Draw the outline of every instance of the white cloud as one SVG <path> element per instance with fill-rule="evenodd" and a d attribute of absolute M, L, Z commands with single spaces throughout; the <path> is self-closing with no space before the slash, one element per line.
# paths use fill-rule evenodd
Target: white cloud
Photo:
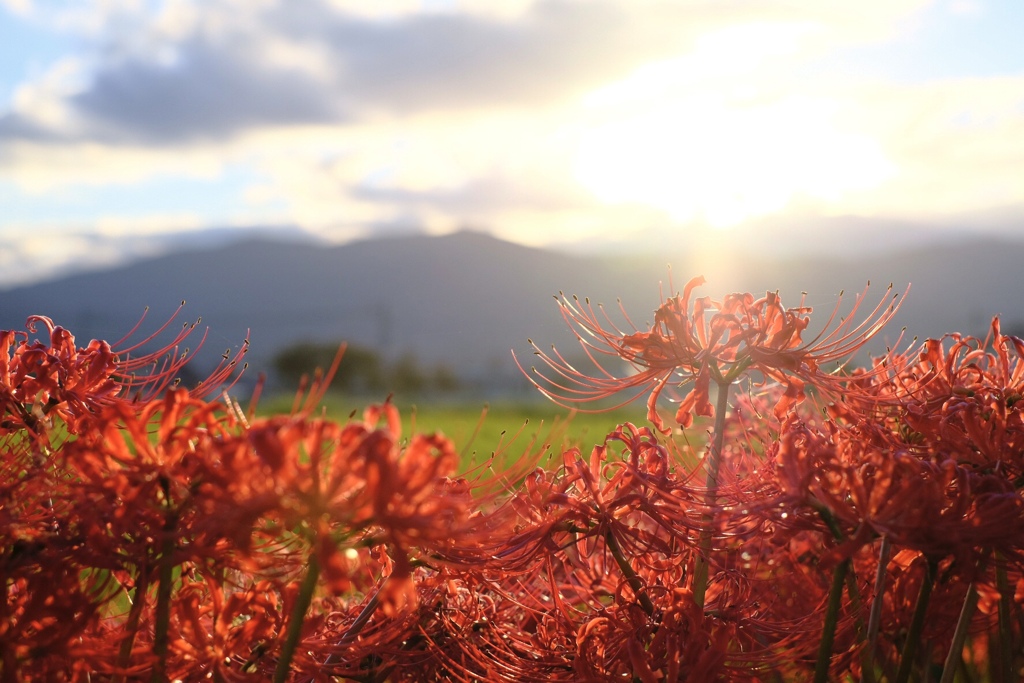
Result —
<path fill-rule="evenodd" d="M 840 48 L 889 41 L 913 24 L 926 0 L 851 5 L 840 0 L 727 4 L 715 2 L 531 2 L 524 0 L 464 2 L 309 2 L 302 13 L 288 2 L 170 0 L 155 13 L 138 2 L 103 2 L 85 10 L 34 9 L 89 38 L 96 51 L 67 59 L 17 92 L 7 119 L 0 118 L 0 175 L 43 203 L 70 193 L 168 178 L 219 179 L 231 166 L 255 169 L 236 209 L 214 217 L 201 215 L 183 196 L 181 213 L 106 213 L 87 227 L 121 235 L 246 220 L 294 222 L 336 237 L 352 237 L 382 225 L 414 225 L 435 233 L 471 224 L 529 243 L 570 242 L 702 219 L 720 226 L 791 209 L 915 218 L 1024 202 L 1018 170 L 1024 160 L 1024 78 L 966 79 L 915 85 L 852 79 L 806 68 Z"/>
<path fill-rule="evenodd" d="M 388 20 L 412 15 L 431 14 L 454 14 L 459 13 L 498 18 L 505 20 L 514 20 L 526 14 L 538 4 L 537 0 L 377 0 L 373 3 L 362 0 L 327 0 L 330 6 L 344 13 L 379 20 Z"/>
<path fill-rule="evenodd" d="M 42 195 L 76 187 L 85 188 L 109 185 L 129 185 L 162 177 L 216 179 L 233 160 L 230 151 L 222 147 L 202 147 L 173 149 L 153 149 L 112 146 L 95 143 L 77 143 L 61 145 L 32 142 L 20 142 L 8 145 L 5 151 L 4 164 L 0 169 L 0 177 L 5 177 L 27 194 Z"/>
<path fill-rule="evenodd" d="M 985 7 L 983 3 L 976 0 L 951 0 L 947 5 L 947 9 L 949 13 L 955 16 L 977 16 L 984 13 Z"/>
<path fill-rule="evenodd" d="M 876 186 L 892 175 L 894 168 L 878 142 L 857 127 L 839 122 L 846 103 L 829 92 L 816 93 L 818 85 L 792 76 L 824 29 L 816 23 L 803 17 L 791 22 L 769 21 L 739 24 L 701 36 L 692 52 L 674 59 L 650 64 L 586 97 L 578 120 L 582 129 L 574 175 L 600 199 L 612 204 L 634 204 L 660 207 L 677 222 L 703 220 L 718 226 L 732 225 L 753 217 L 775 213 L 798 201 L 834 202 L 855 191 Z"/>
<path fill-rule="evenodd" d="M 898 170 L 892 180 L 855 200 L 871 208 L 873 213 L 932 219 L 951 212 L 970 212 L 992 207 L 1024 203 L 1024 184 L 1019 183 L 1019 169 L 1024 161 L 1024 76 L 1012 77 L 961 79 L 917 85 L 896 86 L 875 84 L 850 93 L 847 103 L 847 120 L 858 122 L 862 130 L 878 140 Z"/>
<path fill-rule="evenodd" d="M 0 239 L 0 287 L 9 287 L 82 271 L 86 269 L 117 265 L 133 257 L 147 256 L 157 253 L 157 249 L 148 248 L 144 241 L 120 238 L 116 240 L 99 239 L 89 226 L 70 230 L 67 226 L 45 229 L 35 225 L 6 225 L 4 234 Z"/>
<path fill-rule="evenodd" d="M 27 17 L 32 14 L 33 8 L 32 0 L 0 0 L 0 4 L 8 11 L 17 16 Z"/>
<path fill-rule="evenodd" d="M 73 109 L 69 104 L 69 99 L 88 87 L 87 64 L 79 57 L 65 57 L 49 67 L 38 79 L 24 83 L 15 89 L 11 102 L 11 112 L 50 130 L 61 131 L 72 134 L 77 133 L 78 119 Z"/>
<path fill-rule="evenodd" d="M 809 76 L 799 69 L 822 46 L 821 35 L 841 30 L 803 21 L 745 24 L 707 34 L 690 54 L 641 67 L 629 77 L 592 93 L 580 118 L 584 129 L 575 171 L 579 180 L 607 202 L 661 206 L 678 221 L 701 219 L 724 225 L 797 207 L 835 214 L 886 215 L 933 221 L 942 214 L 1024 203 L 1024 189 L 1012 167 L 1024 163 L 1024 78 L 966 79 L 918 85 L 831 79 L 829 74 Z"/>

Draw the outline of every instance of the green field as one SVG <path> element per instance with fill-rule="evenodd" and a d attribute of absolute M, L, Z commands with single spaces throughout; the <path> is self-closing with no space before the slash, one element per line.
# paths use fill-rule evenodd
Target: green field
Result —
<path fill-rule="evenodd" d="M 553 404 L 542 402 L 459 402 L 421 400 L 395 401 L 402 417 L 403 435 L 439 431 L 451 439 L 463 457 L 465 467 L 497 455 L 499 461 L 513 462 L 526 453 L 533 454 L 545 451 L 544 462 L 551 453 L 559 454 L 568 447 L 577 446 L 587 453 L 593 445 L 603 442 L 604 436 L 620 423 L 631 422 L 638 426 L 647 426 L 646 409 L 642 401 L 627 407 L 599 413 L 572 412 Z M 337 421 L 346 421 L 353 413 L 358 417 L 372 399 L 358 399 L 328 394 L 321 405 L 327 416 Z M 293 400 L 289 395 L 260 401 L 260 414 L 287 413 Z M 698 428 L 673 438 L 682 446 L 688 438 L 690 444 L 697 445 L 703 442 L 704 432 Z"/>

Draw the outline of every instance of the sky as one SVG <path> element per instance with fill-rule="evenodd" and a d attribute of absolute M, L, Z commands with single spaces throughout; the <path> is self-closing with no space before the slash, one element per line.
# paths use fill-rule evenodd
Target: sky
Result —
<path fill-rule="evenodd" d="M 279 227 L 332 242 L 405 233 L 441 234 L 468 227 L 528 245 L 587 251 L 661 249 L 708 240 L 726 247 L 755 235 L 778 249 L 828 248 L 857 241 L 853 226 L 884 226 L 870 235 L 882 247 L 951 235 L 1024 235 L 1024 4 L 1016 0 L 542 0 L 90 0 L 0 0 L 0 288 L 152 254 L 183 238 L 214 240 Z"/>

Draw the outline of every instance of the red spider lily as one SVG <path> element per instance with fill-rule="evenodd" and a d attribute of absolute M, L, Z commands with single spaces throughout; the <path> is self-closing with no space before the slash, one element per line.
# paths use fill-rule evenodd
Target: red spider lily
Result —
<path fill-rule="evenodd" d="M 195 565 L 185 565 L 171 607 L 169 648 L 164 665 L 167 680 L 219 680 L 225 682 L 263 680 L 271 657 L 268 651 L 281 625 L 280 585 L 269 581 L 255 581 L 246 586 L 238 586 L 224 575 L 199 578 Z M 151 681 L 154 662 L 152 638 L 145 627 L 135 640 L 129 662 L 118 663 L 118 651 L 125 626 L 122 615 L 113 615 L 81 634 L 74 648 L 74 666 L 85 674 L 80 680 L 96 680 L 97 673 L 105 680 Z M 144 621 L 153 619 L 151 609 L 143 617 Z"/>
<path fill-rule="evenodd" d="M 775 457 L 778 466 L 770 476 L 775 477 L 787 502 L 779 500 L 777 509 L 790 515 L 789 524 L 824 510 L 843 526 L 848 537 L 841 552 L 848 554 L 878 536 L 887 536 L 899 547 L 915 549 L 933 558 L 954 554 L 966 561 L 977 552 L 996 550 L 1015 553 L 1024 532 L 1024 499 L 1002 478 L 972 471 L 957 464 L 955 454 L 936 453 L 924 458 L 920 452 L 901 449 L 879 429 L 867 425 L 844 429 L 833 428 L 828 434 L 812 430 L 796 420 L 787 421 Z"/>
<path fill-rule="evenodd" d="M 639 676 L 673 676 L 681 670 L 700 681 L 705 665 L 718 672 L 728 652 L 731 680 L 743 680 L 746 672 L 761 670 L 771 658 L 769 643 L 780 644 L 782 637 L 765 641 L 757 620 L 750 619 L 749 596 L 726 557 L 721 564 L 728 566 L 713 584 L 708 605 L 721 622 L 714 632 L 731 634 L 708 651 L 697 636 L 686 641 L 695 648 L 682 655 L 668 625 L 677 613 L 703 614 L 685 583 L 691 580 L 697 532 L 703 518 L 698 493 L 689 486 L 690 472 L 680 479 L 665 447 L 658 444 L 651 430 L 622 424 L 585 461 L 577 448 L 565 451 L 561 469 L 550 473 L 538 471 L 525 479 L 523 490 L 512 501 L 520 517 L 519 527 L 495 553 L 499 567 L 525 589 L 522 606 L 552 616 L 544 622 L 546 631 L 563 634 L 548 642 L 562 643 L 558 652 L 576 680 L 598 680 L 609 671 L 632 671 Z M 627 615 L 630 625 L 601 645 L 594 639 Z M 556 666 L 544 670 L 541 680 L 561 680 Z M 642 628 L 633 622 L 646 614 Z M 636 659 L 645 651 L 645 664 Z M 624 640 L 626 631 L 638 634 Z"/>
<path fill-rule="evenodd" d="M 530 604 L 532 596 L 524 595 L 521 600 L 505 590 L 511 582 L 486 578 L 478 571 L 454 568 L 442 568 L 436 572 L 423 570 L 417 571 L 418 608 L 398 616 L 397 622 L 402 629 L 386 628 L 383 620 L 369 624 L 361 633 L 366 632 L 374 655 L 381 663 L 376 680 L 412 681 L 431 680 L 478 681 L 540 681 L 559 680 L 558 673 L 566 671 L 565 659 L 559 656 L 564 647 L 552 647 L 536 629 L 536 620 L 543 620 L 549 613 L 534 609 Z M 333 669 L 332 673 L 357 677 L 352 669 Z M 366 651 L 364 643 L 357 651 Z"/>
<path fill-rule="evenodd" d="M 127 596 L 133 603 L 113 653 L 103 660 L 112 673 L 140 666 L 158 677 L 167 674 L 175 656 L 171 619 L 180 599 L 175 594 L 174 570 L 192 562 L 200 567 L 215 562 L 223 573 L 258 566 L 257 555 L 249 552 L 248 540 L 253 528 L 240 529 L 232 525 L 233 517 L 207 515 L 220 507 L 230 491 L 225 482 L 244 473 L 223 471 L 221 454 L 240 425 L 220 406 L 190 397 L 186 389 L 173 389 L 161 399 L 138 404 L 121 400 L 100 408 L 89 430 L 63 446 L 55 458 L 71 478 L 57 497 L 63 502 L 62 535 L 76 543 L 75 564 L 83 570 L 108 572 L 118 578 L 119 590 L 105 595 L 107 604 L 117 595 Z M 150 586 L 157 588 L 155 605 L 148 594 Z M 241 536 L 246 542 L 232 543 Z"/>
<path fill-rule="evenodd" d="M 122 562 L 133 563 L 145 556 L 156 541 L 170 534 L 188 536 L 193 524 L 198 523 L 207 506 L 206 497 L 221 495 L 214 484 L 223 478 L 212 455 L 236 426 L 220 406 L 189 397 L 186 389 L 174 389 L 162 399 L 136 405 L 120 402 L 102 408 L 96 425 L 60 450 L 61 461 L 77 479 L 68 495 L 74 508 L 68 523 L 82 534 L 100 566 L 118 569 Z M 194 536 L 185 544 L 175 542 L 175 554 L 182 553 L 175 565 L 193 553 L 214 552 L 219 535 L 212 535 L 201 545 Z"/>
<path fill-rule="evenodd" d="M 888 678 L 892 679 L 900 660 L 900 654 L 922 586 L 929 578 L 927 574 L 927 559 L 919 553 L 911 550 L 903 550 L 889 561 L 882 600 L 884 604 L 878 641 L 877 662 Z M 987 577 L 978 575 L 962 565 L 948 559 L 937 563 L 937 570 L 932 597 L 929 602 L 922 636 L 929 649 L 921 657 L 926 660 L 925 668 L 940 667 L 950 645 L 950 641 L 965 594 L 973 581 L 988 581 Z M 986 594 L 983 609 L 978 612 L 972 631 L 984 642 L 985 632 L 994 622 L 993 616 L 984 614 L 986 610 L 994 610 L 998 597 L 983 583 L 982 588 Z"/>
<path fill-rule="evenodd" d="M 913 445 L 924 447 L 931 445 L 957 453 L 958 462 L 981 468 L 1001 471 L 1010 480 L 1024 475 L 1024 379 L 1024 340 L 1002 334 L 998 317 L 993 319 L 989 336 L 985 340 L 954 334 L 924 342 L 916 362 L 904 357 L 901 363 L 891 364 L 885 375 L 875 377 L 874 389 L 888 404 L 897 406 L 895 429 L 900 429 Z"/>
<path fill-rule="evenodd" d="M 255 459 L 250 471 L 264 483 L 248 483 L 228 497 L 245 514 L 264 519 L 262 532 L 308 543 L 309 559 L 302 582 L 289 582 L 289 589 L 297 592 L 274 677 L 277 681 L 287 668 L 305 671 L 326 660 L 297 653 L 296 646 L 310 627 L 305 618 L 318 578 L 323 578 L 330 593 L 340 596 L 355 588 L 355 575 L 365 573 L 364 548 L 386 549 L 374 595 L 366 609 L 396 621 L 417 608 L 420 597 L 416 566 L 440 568 L 448 564 L 482 560 L 472 546 L 489 529 L 486 523 L 475 525 L 474 506 L 483 503 L 473 499 L 466 484 L 450 478 L 458 459 L 451 442 L 439 435 L 414 435 L 407 444 L 400 441 L 400 419 L 393 405 L 369 408 L 363 421 L 341 425 L 327 420 L 311 418 L 306 410 L 290 416 L 257 420 L 245 431 L 243 455 L 250 452 Z M 331 665 L 349 660 L 361 647 L 345 644 L 365 627 L 366 618 L 358 618 L 352 634 L 340 634 L 330 655 Z M 268 489 L 278 498 L 266 506 Z M 381 415 L 387 419 L 386 427 L 376 426 Z"/>
<path fill-rule="evenodd" d="M 71 433 L 81 432 L 79 422 L 90 418 L 103 407 L 119 401 L 148 401 L 173 385 L 185 364 L 195 355 L 179 348 L 197 325 L 188 323 L 168 342 L 158 349 L 134 355 L 159 337 L 177 316 L 177 311 L 162 327 L 137 343 L 129 344 L 127 340 L 138 328 L 142 321 L 122 340 L 113 345 L 94 339 L 85 347 L 76 347 L 74 335 L 43 316 L 31 316 L 27 323 L 27 332 L 0 331 L 0 406 L 4 414 L 0 431 L 27 428 L 33 434 L 41 433 L 41 422 L 59 417 Z M 247 352 L 248 340 L 233 357 L 226 352 L 222 363 L 190 393 L 199 396 L 221 387 Z M 47 335 L 46 340 L 29 341 L 30 334 L 35 334 L 38 325 L 42 325 Z M 205 334 L 196 349 L 205 342 Z"/>
<path fill-rule="evenodd" d="M 577 654 L 574 665 L 575 680 L 599 681 L 628 677 L 648 683 L 660 680 L 680 680 L 708 682 L 724 679 L 729 637 L 727 629 L 714 629 L 710 620 L 695 605 L 688 591 L 678 588 L 670 603 L 671 607 L 663 614 L 661 624 L 654 625 L 639 609 L 605 610 L 582 624 L 577 637 Z"/>
<path fill-rule="evenodd" d="M 551 476 L 538 471 L 525 479 L 523 491 L 513 499 L 513 506 L 521 517 L 520 528 L 496 554 L 510 567 L 531 559 L 542 548 L 560 548 L 570 552 L 569 558 L 595 553 L 605 556 L 607 566 L 594 567 L 595 574 L 587 578 L 594 585 L 608 581 L 600 575 L 617 564 L 621 576 L 648 611 L 652 608 L 636 569 L 625 561 L 627 556 L 649 566 L 657 566 L 664 580 L 674 573 L 677 578 L 683 573 L 683 563 L 689 560 L 689 550 L 682 547 L 700 522 L 693 492 L 673 482 L 669 470 L 669 452 L 658 443 L 649 429 L 623 424 L 608 435 L 603 444 L 593 448 L 589 460 L 585 462 L 578 448 L 567 449 L 563 454 L 563 467 Z M 581 583 L 589 570 L 586 566 L 575 566 L 572 573 Z M 618 590 L 613 583 L 608 591 Z"/>
<path fill-rule="evenodd" d="M 316 553 L 333 590 L 347 590 L 347 572 L 339 548 L 385 543 L 395 563 L 383 605 L 400 607 L 405 600 L 414 598 L 409 581 L 413 565 L 412 556 L 430 552 L 443 555 L 460 533 L 467 533 L 472 504 L 468 490 L 449 479 L 459 458 L 450 442 L 440 435 L 414 435 L 407 445 L 400 444 L 400 420 L 392 404 L 368 411 L 366 420 L 345 425 L 301 416 L 272 418 L 254 422 L 246 437 L 280 491 L 279 509 L 286 529 L 308 520 L 313 526 Z M 382 413 L 387 417 L 388 427 L 375 428 L 377 416 Z"/>
<path fill-rule="evenodd" d="M 33 680 L 60 680 L 58 672 L 69 662 L 73 662 L 76 654 L 75 642 L 84 629 L 98 620 L 99 600 L 96 594 L 81 582 L 80 568 L 67 561 L 73 554 L 65 552 L 63 557 L 50 553 L 41 553 L 32 558 L 32 571 L 24 571 L 5 576 L 0 604 L 0 672 L 4 681 Z"/>
<path fill-rule="evenodd" d="M 31 344 L 27 333 L 0 333 L 0 397 L 5 413 L 0 430 L 0 681 L 183 680 L 406 681 L 811 680 L 868 680 L 879 670 L 893 682 L 941 665 L 946 651 L 994 661 L 988 679 L 1013 680 L 1020 641 L 1024 525 L 1019 404 L 1024 343 L 994 329 L 988 342 L 955 335 L 926 342 L 917 357 L 892 353 L 865 372 L 826 374 L 824 363 L 844 360 L 893 313 L 879 305 L 863 324 L 842 320 L 808 343 L 809 308 L 784 309 L 775 294 L 692 300 L 699 279 L 661 306 L 649 331 L 602 332 L 592 308 L 565 302 L 563 312 L 588 338 L 589 357 L 625 359 L 638 375 L 585 377 L 552 355 L 558 382 L 546 386 L 571 404 L 626 389 L 668 391 L 675 377 L 693 383 L 679 422 L 709 409 L 710 382 L 726 387 L 749 370 L 752 391 L 716 405 L 714 495 L 692 463 L 697 449 L 675 451 L 654 429 L 620 424 L 595 446 L 568 447 L 547 471 L 528 453 L 511 472 L 457 475 L 455 446 L 440 434 L 403 435 L 396 407 L 386 403 L 340 425 L 315 413 L 332 371 L 317 377 L 289 415 L 247 419 L 236 404 L 218 405 L 168 383 L 177 372 L 178 351 L 133 367 L 139 349 L 96 342 L 79 349 L 69 333 L 40 318 L 49 338 Z M 795 403 L 805 383 L 826 392 L 849 389 L 825 414 Z"/>
<path fill-rule="evenodd" d="M 681 402 L 675 417 L 678 423 L 687 428 L 695 415 L 710 416 L 715 413 L 708 396 L 711 382 L 730 383 L 748 369 L 759 371 L 764 377 L 784 383 L 786 390 L 775 410 L 781 415 L 802 396 L 806 382 L 820 389 L 836 386 L 838 380 L 823 369 L 830 362 L 844 363 L 878 333 L 895 314 L 898 304 L 885 297 L 861 323 L 855 325 L 855 316 L 867 293 L 858 296 L 851 312 L 832 327 L 839 314 L 838 304 L 821 333 L 807 343 L 801 338 L 809 323 L 810 307 L 785 308 L 775 292 L 756 299 L 752 294 L 730 294 L 719 302 L 703 296 L 691 302 L 691 292 L 705 281 L 701 276 L 690 280 L 681 294 L 666 300 L 656 312 L 654 325 L 647 331 L 624 332 L 616 327 L 605 313 L 599 316 L 590 303 L 562 298 L 559 302 L 564 320 L 576 331 L 581 346 L 598 371 L 591 375 L 576 369 L 556 350 L 535 352 L 554 372 L 554 378 L 540 374 L 534 384 L 546 395 L 561 405 L 575 405 L 626 392 L 628 403 L 649 387 L 648 419 L 661 430 L 665 429 L 656 409 L 657 399 L 675 375 L 694 386 Z M 627 362 L 634 372 L 620 376 L 604 368 L 601 357 L 617 357 Z"/>
<path fill-rule="evenodd" d="M 51 414 L 59 415 L 74 428 L 76 415 L 89 414 L 95 405 L 110 400 L 120 389 L 112 378 L 116 368 L 116 360 L 107 343 L 93 340 L 87 348 L 76 349 L 73 336 L 63 328 L 55 327 L 46 318 L 34 317 L 29 319 L 29 331 L 35 332 L 34 322 L 41 321 L 48 326 L 49 346 L 41 342 L 28 343 L 26 334 L 9 331 L 0 332 L 4 352 L 0 354 L 0 391 L 3 397 L 6 430 L 23 426 L 36 433 L 40 420 Z"/>
<path fill-rule="evenodd" d="M 204 678 L 229 682 L 251 681 L 258 672 L 266 676 L 270 657 L 264 657 L 259 644 L 271 644 L 282 627 L 282 610 L 279 601 L 280 587 L 268 581 L 254 582 L 248 587 L 228 592 L 220 577 L 208 576 L 202 581 L 184 581 L 175 598 L 172 619 L 170 655 L 167 670 L 170 678 L 200 680 Z"/>
<path fill-rule="evenodd" d="M 94 340 L 84 348 L 77 347 L 72 334 L 41 315 L 28 319 L 27 332 L 0 331 L 0 411 L 1 470 L 5 476 L 0 498 L 0 519 L 5 518 L 2 558 L 6 587 L 17 590 L 7 595 L 6 607 L 24 617 L 27 630 L 37 635 L 17 638 L 27 647 L 57 629 L 68 639 L 64 645 L 52 641 L 45 647 L 56 661 L 89 621 L 95 619 L 123 583 L 138 579 L 146 585 L 168 527 L 168 496 L 181 494 L 175 465 L 147 455 L 191 452 L 209 428 L 181 431 L 174 446 L 166 424 L 157 429 L 156 439 L 165 442 L 150 449 L 150 421 L 157 422 L 161 413 L 172 422 L 184 414 L 178 409 L 182 396 L 173 392 L 169 401 L 150 406 L 149 398 L 170 387 L 189 354 L 178 355 L 178 345 L 195 327 L 186 325 L 165 349 L 133 358 L 137 347 Z M 16 675 L 15 650 L 4 650 L 3 680 Z M 215 386 L 231 373 L 235 360 L 227 359 L 210 377 Z M 30 339 L 40 323 L 47 333 L 43 340 Z M 11 628 L 18 628 L 20 617 L 9 611 Z M 24 608 L 14 608 L 20 595 L 29 599 Z M 166 325 L 142 342 L 150 342 L 165 329 Z M 89 673 L 74 665 L 75 676 Z M 19 574 L 27 578 L 19 588 Z"/>
<path fill-rule="evenodd" d="M 856 560 L 856 573 L 875 573 L 863 565 L 876 555 L 866 551 L 880 535 L 896 546 L 943 567 L 939 560 L 949 557 L 956 561 L 940 571 L 938 580 L 927 578 L 927 592 L 919 580 L 901 601 L 896 618 L 890 610 L 883 613 L 882 661 L 898 663 L 902 672 L 913 663 L 906 649 L 901 656 L 886 643 L 884 633 L 894 633 L 925 614 L 918 607 L 920 593 L 928 610 L 923 629 L 899 645 L 939 636 L 943 648 L 938 656 L 945 656 L 968 587 L 975 579 L 975 564 L 996 553 L 1016 558 L 1024 529 L 1024 500 L 1004 477 L 958 464 L 956 449 L 944 450 L 927 441 L 909 444 L 887 424 L 861 421 L 851 425 L 822 422 L 808 423 L 792 415 L 784 422 L 778 443 L 770 445 L 764 466 L 750 479 L 723 493 L 723 497 L 768 514 L 779 538 L 811 528 L 820 541 L 809 550 L 819 569 L 827 569 L 847 557 Z M 865 602 L 851 594 L 846 609 L 863 619 Z M 842 643 L 851 631 L 839 623 L 836 653 L 849 652 Z M 948 605 L 940 624 L 933 604 Z M 742 498 L 742 484 L 748 484 L 754 496 Z M 959 588 L 952 597 L 946 595 L 953 580 Z M 892 626 L 891 618 L 901 619 L 902 627 Z M 836 670 L 838 657 L 832 659 L 832 672 Z M 848 665 L 863 666 L 854 658 Z M 935 597 L 928 602 L 934 584 Z M 869 594 L 862 586 L 860 595 Z"/>
<path fill-rule="evenodd" d="M 98 620 L 101 608 L 116 582 L 109 573 L 86 572 L 80 557 L 83 552 L 82 539 L 66 523 L 71 505 L 68 500 L 69 474 L 51 455 L 50 448 L 61 446 L 42 432 L 28 439 L 18 430 L 0 437 L 0 664 L 1 680 L 57 680 L 64 663 L 75 660 L 74 641 L 83 629 Z"/>
<path fill-rule="evenodd" d="M 206 342 L 207 329 L 192 350 L 181 347 L 199 325 L 201 318 L 194 323 L 184 323 L 179 331 L 168 341 L 158 341 L 162 345 L 154 349 L 148 349 L 149 345 L 157 341 L 177 317 L 185 303 L 183 300 L 181 305 L 161 327 L 143 339 L 129 343 L 130 339 L 142 324 L 145 314 L 132 330 L 112 345 L 114 353 L 118 355 L 118 366 L 117 379 L 126 398 L 130 393 L 135 400 L 145 400 L 159 395 L 172 386 L 177 386 L 179 373 L 196 355 Z M 229 348 L 221 356 L 221 361 L 208 375 L 188 391 L 191 396 L 201 398 L 216 392 L 226 391 L 232 387 L 231 374 L 245 370 L 244 358 L 248 351 L 249 342 L 247 337 L 233 354 Z"/>
<path fill-rule="evenodd" d="M 930 598 L 933 588 L 948 584 L 950 578 L 934 578 L 941 558 L 952 557 L 957 571 L 948 573 L 961 580 L 961 591 L 945 623 L 944 638 L 950 638 L 968 587 L 975 579 L 972 568 L 994 553 L 1018 557 L 1024 529 L 1024 500 L 1005 479 L 993 474 L 983 474 L 956 464 L 955 458 L 936 453 L 922 459 L 921 453 L 898 449 L 878 428 L 835 429 L 827 436 L 790 425 L 785 428 L 777 454 L 781 487 L 789 490 L 791 498 L 777 507 L 790 524 L 806 524 L 819 515 L 823 538 L 834 537 L 835 547 L 822 547 L 823 566 L 851 557 L 881 535 L 896 547 L 919 552 L 930 568 L 912 600 L 907 600 L 906 621 L 911 629 L 899 659 L 898 680 L 904 680 L 913 664 L 914 650 L 928 631 L 921 628 L 934 621 Z"/>

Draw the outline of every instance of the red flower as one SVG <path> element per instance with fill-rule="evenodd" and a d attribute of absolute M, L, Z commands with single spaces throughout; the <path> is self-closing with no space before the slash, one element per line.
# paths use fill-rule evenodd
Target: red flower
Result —
<path fill-rule="evenodd" d="M 382 598 L 385 608 L 399 608 L 416 599 L 411 579 L 415 561 L 422 561 L 429 554 L 443 562 L 448 551 L 461 552 L 472 532 L 469 519 L 474 508 L 482 503 L 471 498 L 469 488 L 452 479 L 459 457 L 450 441 L 440 434 L 412 436 L 407 443 L 400 440 L 400 420 L 396 409 L 390 403 L 367 410 L 366 419 L 343 425 L 302 415 L 269 418 L 254 422 L 245 437 L 264 468 L 253 467 L 253 473 L 265 481 L 238 482 L 240 510 L 254 504 L 257 514 L 280 515 L 284 528 L 308 527 L 313 547 L 331 589 L 340 593 L 349 587 L 351 569 L 342 557 L 342 550 L 385 545 L 393 562 L 391 577 Z M 259 492 L 273 488 L 279 497 L 270 510 L 262 507 L 270 499 Z M 388 423 L 382 428 L 375 423 L 382 413 Z M 246 490 L 255 496 L 246 501 Z"/>
<path fill-rule="evenodd" d="M 208 518 L 205 512 L 224 497 L 225 479 L 242 475 L 242 471 L 223 473 L 219 456 L 227 437 L 238 428 L 234 420 L 217 404 L 191 398 L 185 389 L 174 389 L 161 398 L 137 405 L 120 401 L 101 409 L 92 428 L 61 448 L 57 459 L 75 480 L 64 494 L 71 509 L 68 519 L 69 528 L 80 533 L 85 541 L 82 553 L 98 566 L 115 569 L 134 564 L 154 553 L 160 539 L 174 539 L 175 565 L 190 556 L 204 559 L 221 554 L 218 542 L 226 535 L 238 532 L 225 524 L 225 517 Z"/>
<path fill-rule="evenodd" d="M 187 324 L 169 341 L 154 350 L 141 351 L 162 335 L 177 315 L 177 311 L 162 327 L 137 343 L 129 344 L 127 340 L 138 328 L 142 320 L 123 338 L 113 345 L 94 339 L 86 347 L 76 347 L 74 335 L 45 316 L 31 316 L 27 322 L 27 332 L 0 331 L 0 408 L 3 412 L 0 434 L 19 429 L 27 429 L 38 437 L 48 430 L 53 417 L 58 417 L 72 434 L 82 430 L 81 422 L 91 420 L 101 408 L 118 402 L 145 401 L 156 397 L 175 384 L 183 367 L 195 354 L 179 348 L 196 327 L 195 323 Z M 234 356 L 227 352 L 222 363 L 189 393 L 198 397 L 220 388 L 230 377 L 247 351 L 247 339 Z M 39 324 L 46 328 L 46 340 L 29 341 Z M 195 349 L 202 346 L 205 335 Z"/>
<path fill-rule="evenodd" d="M 990 335 L 985 340 L 956 334 L 925 341 L 916 359 L 904 358 L 898 363 L 889 363 L 889 371 L 883 375 L 877 375 L 872 389 L 888 404 L 898 407 L 889 414 L 910 445 L 919 448 L 936 447 L 948 453 L 955 453 L 958 462 L 985 469 L 997 468 L 1010 480 L 1024 475 L 1024 390 L 1024 340 L 1001 333 L 999 318 L 992 320 Z"/>
<path fill-rule="evenodd" d="M 652 683 L 657 681 L 682 680 L 704 683 L 725 680 L 729 641 L 728 629 L 717 625 L 697 607 L 689 590 L 676 588 L 669 597 L 668 604 L 659 624 L 652 623 L 638 610 L 618 606 L 600 612 L 580 626 L 577 636 L 577 652 L 573 664 L 575 680 L 590 681 L 629 679 Z"/>
<path fill-rule="evenodd" d="M 756 370 L 765 377 L 782 383 L 787 387 L 775 410 L 780 415 L 802 398 L 805 382 L 822 389 L 836 388 L 841 380 L 824 369 L 829 362 L 846 362 L 892 318 L 898 306 L 886 296 L 860 324 L 854 322 L 865 295 L 860 295 L 849 314 L 832 327 L 839 314 L 838 304 L 824 329 L 811 342 L 802 340 L 812 309 L 802 303 L 798 308 L 784 308 L 776 292 L 757 299 L 751 294 L 729 294 L 721 302 L 705 297 L 691 301 L 692 290 L 705 282 L 700 276 L 691 280 L 680 294 L 665 301 L 656 312 L 654 325 L 647 331 L 624 332 L 611 323 L 606 313 L 599 316 L 588 301 L 560 299 L 563 317 L 576 332 L 579 342 L 598 372 L 590 374 L 577 370 L 556 350 L 535 353 L 555 372 L 553 378 L 539 373 L 533 384 L 557 403 L 575 405 L 627 392 L 624 404 L 638 397 L 645 389 L 652 388 L 648 401 L 648 419 L 661 430 L 666 431 L 656 409 L 657 398 L 676 376 L 693 387 L 680 403 L 675 419 L 681 426 L 690 426 L 694 415 L 711 416 L 714 412 L 709 395 L 711 380 L 720 385 L 730 383 L 749 370 Z M 619 357 L 630 365 L 633 371 L 622 376 L 607 369 L 601 359 Z"/>
<path fill-rule="evenodd" d="M 878 427 L 867 423 L 842 429 L 830 424 L 827 431 L 817 431 L 795 419 L 786 421 L 775 453 L 776 468 L 764 476 L 774 478 L 780 488 L 779 497 L 763 491 L 765 509 L 773 509 L 785 526 L 816 518 L 818 510 L 825 510 L 840 524 L 847 538 L 837 553 L 848 556 L 879 536 L 887 536 L 897 547 L 914 549 L 934 558 L 949 555 L 970 559 L 978 553 L 996 550 L 1009 554 L 1019 552 L 1024 534 L 1024 500 L 1004 478 L 958 465 L 955 452 L 906 448 Z"/>

